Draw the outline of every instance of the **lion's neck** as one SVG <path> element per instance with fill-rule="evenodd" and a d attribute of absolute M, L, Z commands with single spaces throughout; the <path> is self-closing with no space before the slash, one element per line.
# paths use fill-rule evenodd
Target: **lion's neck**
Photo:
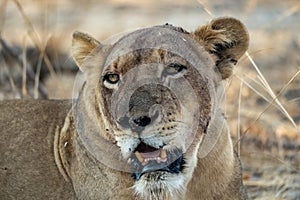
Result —
<path fill-rule="evenodd" d="M 59 170 L 66 180 L 72 182 L 76 194 L 79 199 L 120 199 L 129 200 L 133 199 L 134 191 L 130 188 L 133 184 L 133 180 L 130 173 L 128 173 L 112 169 L 95 159 L 83 145 L 79 137 L 74 124 L 74 117 L 71 111 L 65 119 L 64 126 L 57 133 L 56 145 L 54 150 L 56 155 L 56 162 Z"/>
<path fill-rule="evenodd" d="M 73 161 L 73 166 L 71 166 L 71 177 L 73 184 L 78 187 L 74 189 L 77 194 L 83 195 L 81 199 L 122 199 L 126 200 L 133 199 L 134 192 L 131 188 L 134 182 L 132 178 L 130 173 L 120 171 L 113 169 L 109 167 L 92 157 L 82 144 L 81 145 L 78 137 L 77 139 L 77 143 L 75 147 L 76 156 L 76 160 Z"/>
<path fill-rule="evenodd" d="M 227 190 L 228 186 L 232 180 L 233 175 L 235 166 L 235 160 L 234 160 L 232 144 L 229 133 L 224 131 L 219 138 L 217 143 L 214 148 L 206 157 L 202 158 L 198 157 L 197 166 L 194 171 L 193 176 L 191 180 L 188 185 L 188 189 L 187 190 L 192 192 L 187 193 L 187 199 L 206 199 L 208 200 L 217 198 L 215 194 L 221 194 Z"/>

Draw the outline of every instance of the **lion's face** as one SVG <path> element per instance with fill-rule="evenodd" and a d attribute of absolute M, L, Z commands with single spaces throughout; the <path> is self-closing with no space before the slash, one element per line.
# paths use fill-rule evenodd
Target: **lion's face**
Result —
<path fill-rule="evenodd" d="M 153 180 L 159 185 L 165 185 L 170 184 L 172 179 L 182 183 L 185 182 L 176 176 L 181 177 L 185 167 L 190 165 L 189 157 L 196 154 L 196 144 L 200 142 L 210 118 L 211 108 L 211 96 L 208 86 L 214 84 L 212 80 L 216 77 L 211 77 L 208 82 L 206 78 L 212 75 L 206 71 L 212 71 L 212 60 L 204 50 L 196 46 L 192 49 L 181 47 L 191 45 L 192 39 L 186 34 L 164 27 L 157 27 L 138 31 L 122 39 L 110 49 L 102 74 L 99 89 L 102 95 L 104 107 L 110 122 L 114 128 L 111 133 L 115 138 L 124 158 L 130 162 L 133 175 L 139 185 L 152 184 Z M 177 41 L 175 45 L 169 38 Z M 140 191 L 147 189 L 138 187 Z M 155 35 L 156 41 L 151 40 Z M 199 54 L 202 50 L 201 57 Z M 197 64 L 194 60 L 198 60 Z"/>
<path fill-rule="evenodd" d="M 108 108 L 107 112 L 115 129 L 112 133 L 117 142 L 125 159 L 131 159 L 132 165 L 132 169 L 136 179 L 139 180 L 143 174 L 150 172 L 157 171 L 157 173 L 149 173 L 160 178 L 160 174 L 177 174 L 181 172 L 184 166 L 184 159 L 182 154 L 185 153 L 193 141 L 199 125 L 207 124 L 211 107 L 210 102 L 210 95 L 206 84 L 202 79 L 201 74 L 194 69 L 186 60 L 179 56 L 162 49 L 144 49 L 131 52 L 123 56 L 119 57 L 104 70 L 100 87 L 105 107 Z M 199 114 L 203 114 L 204 118 L 199 121 Z M 141 58 L 136 61 L 136 57 Z M 197 90 L 197 88 L 202 88 L 202 90 Z M 199 137 L 203 131 L 201 129 Z"/>
<path fill-rule="evenodd" d="M 212 55 L 214 48 L 210 53 L 203 41 L 195 40 L 196 34 L 189 34 L 185 30 L 168 25 L 138 30 L 123 37 L 113 45 L 105 48 L 89 36 L 78 33 L 73 37 L 80 43 L 84 43 L 85 49 L 75 49 L 74 57 L 78 64 L 82 67 L 82 55 L 89 47 L 93 51 L 88 58 L 86 68 L 97 68 L 96 72 L 97 82 L 87 80 L 87 85 L 94 85 L 91 94 L 92 103 L 88 107 L 96 108 L 96 115 L 97 120 L 92 123 L 99 123 L 100 129 L 104 132 L 103 137 L 110 141 L 115 151 L 119 150 L 121 154 L 119 160 L 123 160 L 129 167 L 135 181 L 134 187 L 137 193 L 147 198 L 151 195 L 165 197 L 177 193 L 181 193 L 189 180 L 197 163 L 197 155 L 199 147 L 217 107 L 217 101 L 216 91 L 222 78 L 226 75 L 218 73 L 216 54 Z M 82 138 L 90 138 L 86 144 L 94 145 L 93 150 L 97 148 L 96 142 L 99 135 L 90 134 Z"/>

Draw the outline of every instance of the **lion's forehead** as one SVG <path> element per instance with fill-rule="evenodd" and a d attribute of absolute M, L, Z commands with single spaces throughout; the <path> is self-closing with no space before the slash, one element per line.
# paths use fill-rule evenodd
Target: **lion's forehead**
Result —
<path fill-rule="evenodd" d="M 185 46 L 186 46 L 185 42 L 191 42 L 189 40 L 188 34 L 175 31 L 171 29 L 158 26 L 153 27 L 141 29 L 140 29 L 126 35 L 114 44 L 114 47 L 112 51 L 114 53 L 118 53 L 124 51 L 128 50 L 127 49 L 131 50 L 147 48 L 161 48 L 165 47 L 166 49 L 170 48 L 170 50 L 176 48 L 176 47 L 181 49 Z"/>
<path fill-rule="evenodd" d="M 185 60 L 193 66 L 197 68 L 201 73 L 211 74 L 210 77 L 214 74 L 213 70 L 214 62 L 210 55 L 206 52 L 202 46 L 186 33 L 182 33 L 172 29 L 160 26 L 156 26 L 135 31 L 124 36 L 118 41 L 114 44 L 109 53 L 104 64 L 104 71 L 115 62 L 120 62 L 121 64 L 123 60 L 129 61 L 130 59 L 137 60 L 137 56 L 140 59 L 144 59 L 148 58 L 149 62 L 151 59 L 149 58 L 159 57 L 161 51 L 169 52 L 180 57 Z M 147 55 L 147 49 L 152 49 L 152 53 Z"/>

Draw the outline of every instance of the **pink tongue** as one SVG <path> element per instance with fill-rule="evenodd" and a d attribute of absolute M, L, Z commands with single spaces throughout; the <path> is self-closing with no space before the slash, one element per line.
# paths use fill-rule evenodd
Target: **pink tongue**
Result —
<path fill-rule="evenodd" d="M 144 153 L 141 153 L 141 154 L 144 159 L 147 158 L 153 158 L 161 156 L 160 155 L 161 150 L 158 150 L 156 151 Z"/>

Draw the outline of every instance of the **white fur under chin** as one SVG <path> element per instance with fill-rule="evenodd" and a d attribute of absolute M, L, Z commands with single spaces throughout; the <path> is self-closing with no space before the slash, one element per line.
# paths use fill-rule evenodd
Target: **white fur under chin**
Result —
<path fill-rule="evenodd" d="M 184 188 L 184 178 L 183 174 L 172 174 L 168 173 L 162 175 L 160 180 L 153 181 L 147 181 L 146 177 L 145 176 L 147 175 L 142 176 L 140 180 L 136 182 L 133 188 L 138 196 L 139 196 L 143 199 L 148 200 L 163 200 L 168 199 L 177 200 L 181 199 L 182 195 L 185 193 Z"/>

